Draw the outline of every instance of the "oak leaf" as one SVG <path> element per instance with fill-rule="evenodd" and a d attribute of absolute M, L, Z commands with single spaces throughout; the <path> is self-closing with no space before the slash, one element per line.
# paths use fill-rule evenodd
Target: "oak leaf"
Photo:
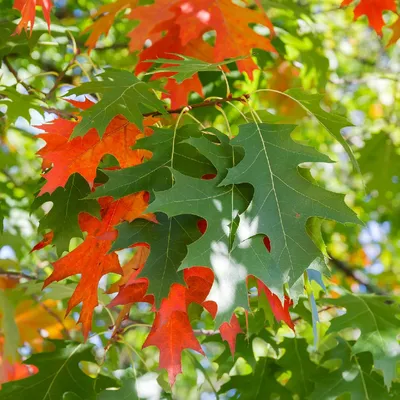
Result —
<path fill-rule="evenodd" d="M 49 171 L 44 173 L 44 177 L 47 181 L 40 191 L 39 196 L 47 192 L 51 193 L 58 187 L 65 187 L 69 177 L 74 173 L 79 173 L 92 187 L 96 176 L 96 170 L 102 158 L 107 154 L 113 155 L 118 161 L 121 168 L 125 168 L 141 163 L 144 157 L 150 157 L 151 153 L 140 150 L 132 150 L 131 147 L 135 144 L 138 137 L 142 137 L 143 133 L 134 125 L 121 116 L 115 116 L 107 127 L 104 135 L 101 139 L 96 130 L 92 128 L 84 137 L 77 137 L 70 140 L 73 130 L 77 126 L 77 122 L 62 119 L 58 119 L 38 127 L 45 131 L 37 136 L 47 143 L 38 153 L 43 159 L 44 167 L 52 167 Z M 153 118 L 145 118 L 144 125 L 146 126 L 144 134 L 149 135 L 153 131 L 148 127 L 157 121 Z"/>
<path fill-rule="evenodd" d="M 90 32 L 89 36 L 84 45 L 87 46 L 89 52 L 94 49 L 98 40 L 102 34 L 107 35 L 118 13 L 122 11 L 127 8 L 133 8 L 137 6 L 138 0 L 118 0 L 112 3 L 102 5 L 92 17 L 93 18 L 97 18 L 95 22 L 83 31 L 83 33 Z"/>
<path fill-rule="evenodd" d="M 360 16 L 365 15 L 367 16 L 370 26 L 376 31 L 378 35 L 382 36 L 382 29 L 385 24 L 382 13 L 386 10 L 396 12 L 396 5 L 395 0 L 361 0 L 359 4 L 355 7 L 354 12 L 354 20 L 358 19 Z M 354 2 L 354 0 L 345 0 L 341 3 L 341 7 L 347 6 Z"/>
<path fill-rule="evenodd" d="M 237 317 L 236 314 L 233 314 L 231 319 L 229 323 L 228 322 L 224 322 L 220 327 L 220 332 L 222 339 L 228 342 L 229 346 L 232 356 L 234 356 L 236 344 L 236 336 L 241 333 L 243 333 L 242 329 L 241 328 Z"/>
<path fill-rule="evenodd" d="M 267 286 L 260 280 L 257 281 L 259 296 L 264 293 L 268 301 L 272 311 L 277 321 L 284 321 L 294 332 L 294 324 L 292 320 L 289 312 L 289 308 L 293 305 L 293 301 L 289 297 L 285 295 L 283 304 L 277 295 L 271 292 Z"/>
<path fill-rule="evenodd" d="M 161 302 L 161 306 L 157 314 L 151 330 L 143 346 L 144 348 L 153 345 L 158 347 L 160 351 L 160 367 L 167 369 L 171 387 L 174 383 L 177 375 L 182 372 L 181 365 L 181 352 L 185 349 L 189 348 L 197 351 L 202 354 L 204 353 L 193 332 L 187 312 L 187 307 L 194 302 L 201 305 L 205 308 L 214 316 L 216 312 L 216 306 L 214 302 L 205 301 L 213 282 L 213 274 L 211 270 L 199 267 L 185 270 L 185 280 L 188 287 L 178 284 L 172 285 L 169 296 Z"/>
<path fill-rule="evenodd" d="M 102 276 L 109 273 L 123 274 L 120 265 L 116 252 L 110 253 L 112 241 L 118 236 L 114 226 L 123 221 L 131 221 L 140 216 L 151 219 L 154 217 L 142 215 L 147 206 L 146 195 L 142 192 L 113 201 L 110 197 L 99 200 L 102 207 L 100 220 L 86 213 L 80 213 L 79 218 L 80 228 L 88 233 L 83 243 L 71 252 L 54 263 L 54 271 L 45 281 L 44 287 L 55 281 L 59 281 L 75 274 L 81 274 L 80 281 L 68 303 L 67 314 L 77 305 L 82 302 L 82 311 L 78 322 L 82 322 L 84 336 L 87 338 L 91 325 L 94 309 L 98 304 L 97 292 L 98 284 Z"/>
<path fill-rule="evenodd" d="M 387 47 L 388 47 L 394 44 L 399 40 L 400 36 L 400 16 L 393 24 L 389 26 L 389 27 L 393 32 L 389 42 L 388 43 Z"/>
<path fill-rule="evenodd" d="M 272 52 L 276 52 L 270 41 L 266 38 L 256 33 L 253 29 L 249 27 L 249 23 L 258 24 L 268 27 L 272 33 L 274 32 L 272 23 L 265 14 L 248 8 L 239 6 L 235 4 L 230 0 L 191 0 L 180 3 L 180 13 L 175 22 L 181 27 L 180 34 L 180 39 L 183 46 L 187 45 L 192 40 L 200 37 L 207 31 L 215 30 L 217 35 L 214 50 L 214 62 L 218 62 L 228 58 L 232 58 L 250 54 L 252 48 L 260 48 Z M 257 68 L 255 63 L 250 59 L 246 59 L 237 62 L 240 72 L 247 72 L 250 77 L 252 77 L 252 71 Z"/>
<path fill-rule="evenodd" d="M 35 20 L 36 12 L 36 6 L 41 6 L 42 8 L 43 14 L 50 30 L 50 11 L 53 6 L 51 0 L 14 0 L 14 8 L 21 12 L 21 21 L 19 22 L 15 31 L 15 34 L 20 34 L 24 28 L 25 31 L 27 31 L 29 26 L 31 34 L 33 29 Z"/>

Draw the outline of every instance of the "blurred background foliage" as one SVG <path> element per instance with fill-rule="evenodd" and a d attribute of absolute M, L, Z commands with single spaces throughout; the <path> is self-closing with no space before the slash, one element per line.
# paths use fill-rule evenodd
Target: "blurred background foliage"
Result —
<path fill-rule="evenodd" d="M 322 223 L 322 231 L 330 261 L 332 277 L 325 282 L 331 295 L 343 292 L 343 288 L 356 293 L 383 293 L 394 296 L 400 296 L 400 43 L 386 47 L 392 32 L 385 27 L 382 39 L 367 25 L 365 17 L 353 23 L 353 10 L 339 8 L 340 1 L 332 0 L 260 0 L 277 31 L 273 43 L 278 52 L 277 56 L 255 48 L 253 55 L 263 72 L 256 72 L 253 81 L 235 71 L 228 73 L 229 84 L 234 96 L 264 88 L 282 91 L 298 87 L 323 95 L 322 105 L 325 110 L 345 116 L 354 125 L 341 132 L 351 145 L 360 166 L 361 174 L 354 170 L 344 150 L 315 119 L 310 117 L 293 101 L 278 94 L 261 92 L 250 100 L 265 121 L 300 124 L 294 139 L 312 146 L 339 162 L 333 164 L 307 166 L 317 183 L 333 191 L 346 193 L 346 202 L 356 211 L 363 222 L 361 226 L 344 226 L 328 221 Z M 81 332 L 72 321 L 77 318 L 76 309 L 69 319 L 62 320 L 67 301 L 79 279 L 52 285 L 43 292 L 41 281 L 51 272 L 51 263 L 58 257 L 50 247 L 30 254 L 30 249 L 41 239 L 36 232 L 38 221 L 50 207 L 49 202 L 35 211 L 30 208 L 39 188 L 40 160 L 34 153 L 44 144 L 34 136 L 40 131 L 34 127 L 72 109 L 62 97 L 70 88 L 91 80 L 106 67 L 134 70 L 138 56 L 128 52 L 126 36 L 135 23 L 125 18 L 126 10 L 119 13 L 107 36 L 100 39 L 95 49 L 88 53 L 84 45 L 92 19 L 98 9 L 110 0 L 56 0 L 49 34 L 45 22 L 38 18 L 32 35 L 11 36 L 19 13 L 12 9 L 12 0 L 0 0 L 0 223 L 0 286 L 4 289 L 14 286 L 12 297 L 0 296 L 2 307 L 2 336 L 15 338 L 3 352 L 13 355 L 14 360 L 22 359 L 48 345 L 43 340 L 46 336 L 82 340 Z M 294 372 L 287 367 L 294 359 L 279 367 L 266 356 L 278 349 L 271 337 L 277 326 L 264 330 L 264 318 L 250 315 L 248 336 L 238 336 L 238 352 L 234 360 L 219 336 L 203 334 L 214 328 L 211 318 L 193 307 L 194 326 L 201 338 L 208 359 L 188 351 L 183 353 L 183 372 L 173 389 L 173 397 L 180 399 L 214 399 L 222 386 L 225 396 L 235 397 L 242 386 L 242 398 L 255 399 L 246 379 L 263 368 L 278 373 L 280 382 L 286 382 Z M 113 324 L 116 312 L 100 305 L 96 310 L 90 342 L 96 345 L 96 355 L 104 373 L 132 367 L 140 398 L 152 399 L 172 397 L 165 371 L 159 372 L 157 368 L 158 351 L 153 347 L 140 350 L 153 317 L 147 305 L 133 306 L 130 317 L 131 324 L 124 327 L 124 332 L 105 355 L 103 348 L 110 337 L 109 326 Z M 300 303 L 293 311 L 297 332 L 304 337 L 303 350 L 316 345 L 319 350 L 329 346 L 330 336 L 324 334 L 335 310 L 320 311 L 319 343 L 315 344 L 308 302 Z M 226 96 L 226 85 L 219 73 L 199 73 L 207 96 Z M 193 115 L 207 124 L 224 130 L 224 121 L 220 113 L 211 107 L 193 110 Z M 108 304 L 110 296 L 104 291 L 117 277 L 109 276 L 101 281 L 100 304 Z M 245 122 L 238 109 L 226 106 L 225 110 L 232 125 Z M 278 329 L 278 337 L 290 336 L 290 330 L 285 326 Z M 89 374 L 96 374 L 99 367 L 89 363 L 85 368 Z M 397 18 L 389 11 L 384 17 L 389 25 Z M 190 102 L 202 101 L 198 95 L 192 94 Z M 70 249 L 79 244 L 79 238 L 70 242 Z M 7 312 L 17 317 L 7 323 Z M 237 376 L 229 382 L 228 374 Z M 21 285 L 14 285 L 22 276 Z M 27 316 L 28 310 L 37 314 Z"/>

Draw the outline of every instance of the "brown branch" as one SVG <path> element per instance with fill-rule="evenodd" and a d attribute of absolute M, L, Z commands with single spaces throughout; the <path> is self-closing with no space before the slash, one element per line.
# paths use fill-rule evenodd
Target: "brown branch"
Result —
<path fill-rule="evenodd" d="M 182 113 L 186 108 L 188 112 L 189 111 L 200 108 L 216 106 L 230 101 L 234 101 L 245 102 L 250 96 L 249 94 L 245 94 L 239 97 L 232 97 L 230 96 L 216 100 L 210 101 L 207 100 L 200 103 L 195 104 L 165 111 L 169 114 L 178 114 Z M 144 117 L 153 116 L 159 116 L 164 115 L 160 112 L 156 111 L 157 112 L 152 112 L 143 114 Z"/>
<path fill-rule="evenodd" d="M 53 87 L 50 90 L 46 95 L 44 100 L 48 100 L 56 90 L 64 78 L 66 74 L 71 67 L 75 62 L 76 58 L 76 55 L 73 56 L 73 57 L 67 65 L 61 72 L 58 76 L 54 83 Z"/>
<path fill-rule="evenodd" d="M 56 313 L 43 302 L 36 296 L 32 296 L 35 301 L 50 315 L 62 326 L 62 331 L 66 339 L 71 339 L 71 336 L 67 328 L 64 323 L 63 319 Z"/>
<path fill-rule="evenodd" d="M 178 114 L 182 113 L 186 108 L 188 112 L 189 111 L 200 108 L 217 106 L 230 101 L 234 101 L 245 102 L 250 96 L 249 94 L 245 94 L 239 97 L 227 97 L 216 100 L 210 101 L 207 100 L 197 104 L 189 105 L 182 107 L 170 110 L 166 109 L 165 112 L 169 114 Z M 54 113 L 63 117 L 77 119 L 76 115 L 68 111 L 58 110 L 54 108 L 47 108 L 43 107 L 43 110 L 50 113 Z M 151 112 L 143 114 L 143 117 L 156 116 L 160 116 L 164 114 L 160 112 L 156 111 L 155 112 Z"/>
<path fill-rule="evenodd" d="M 11 278 L 17 279 L 24 278 L 30 280 L 36 280 L 37 278 L 38 277 L 28 275 L 24 273 L 20 272 L 6 271 L 2 269 L 0 269 L 0 276 L 5 276 Z"/>
<path fill-rule="evenodd" d="M 336 268 L 341 271 L 347 276 L 352 278 L 357 282 L 365 286 L 368 292 L 373 293 L 379 295 L 387 295 L 387 292 L 375 286 L 366 275 L 366 274 L 358 269 L 354 269 L 342 261 L 336 258 L 329 254 L 331 264 Z"/>
<path fill-rule="evenodd" d="M 4 57 L 3 60 L 4 63 L 12 75 L 13 75 L 17 82 L 23 86 L 27 92 L 34 90 L 34 89 L 19 78 L 18 73 L 11 64 L 7 58 L 8 57 Z"/>

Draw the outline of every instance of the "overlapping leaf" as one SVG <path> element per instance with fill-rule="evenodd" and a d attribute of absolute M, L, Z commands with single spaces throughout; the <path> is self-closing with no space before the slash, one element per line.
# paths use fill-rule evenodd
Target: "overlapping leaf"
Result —
<path fill-rule="evenodd" d="M 224 187 L 217 187 L 230 167 L 234 166 L 234 160 L 240 159 L 240 152 L 234 155 L 234 149 L 230 146 L 228 137 L 214 130 L 213 131 L 219 142 L 214 143 L 204 136 L 200 138 L 192 138 L 188 140 L 191 145 L 207 156 L 214 165 L 217 171 L 217 176 L 210 180 L 200 179 L 184 175 L 176 170 L 172 169 L 174 184 L 171 189 L 161 192 L 156 192 L 156 200 L 149 205 L 149 212 L 162 211 L 170 217 L 185 214 L 196 215 L 207 220 L 207 229 L 200 239 L 189 246 L 187 255 L 179 268 L 183 269 L 195 266 L 208 266 L 214 271 L 216 282 L 210 295 L 210 299 L 214 300 L 218 305 L 218 316 L 216 322 L 218 326 L 223 322 L 229 322 L 236 306 L 248 307 L 246 280 L 248 273 L 244 266 L 237 264 L 231 253 L 233 249 L 234 236 L 238 221 L 239 214 L 245 210 L 249 202 L 251 191 L 247 185 L 237 186 L 233 185 Z"/>
<path fill-rule="evenodd" d="M 283 371 L 272 358 L 260 357 L 252 373 L 247 375 L 240 375 L 232 376 L 229 381 L 222 386 L 219 393 L 225 393 L 233 389 L 235 391 L 232 398 L 234 399 L 253 400 L 268 400 L 276 398 L 277 395 L 280 400 L 291 400 L 293 397 L 289 390 L 278 382 L 275 376 Z"/>
<path fill-rule="evenodd" d="M 178 271 L 178 269 L 187 252 L 186 247 L 200 237 L 201 234 L 197 227 L 197 218 L 192 216 L 181 216 L 168 219 L 165 214 L 158 213 L 156 216 L 158 223 L 139 219 L 131 223 L 125 223 L 118 226 L 118 238 L 113 245 L 112 250 L 125 248 L 142 243 L 147 243 L 150 247 L 150 253 L 140 276 L 148 278 L 149 282 L 148 293 L 154 295 L 157 305 L 160 305 L 162 299 L 168 296 L 171 285 L 175 283 L 184 283 L 183 278 L 183 273 Z"/>
<path fill-rule="evenodd" d="M 371 295 L 355 295 L 349 293 L 335 299 L 324 299 L 323 302 L 346 308 L 347 313 L 332 320 L 328 332 L 339 332 L 347 328 L 351 327 L 360 329 L 361 334 L 352 348 L 353 354 L 369 351 L 373 354 L 375 368 L 382 370 L 386 385 L 390 388 L 391 382 L 396 376 L 396 371 L 397 365 L 400 361 L 400 345 L 397 338 L 399 331 L 399 307 L 390 297 Z"/>
<path fill-rule="evenodd" d="M 88 233 L 83 243 L 65 256 L 54 263 L 54 272 L 45 280 L 45 286 L 55 281 L 59 281 L 75 274 L 81 274 L 80 281 L 68 303 L 67 314 L 74 307 L 82 302 L 82 311 L 78 322 L 82 322 L 84 335 L 86 339 L 91 326 L 93 312 L 98 303 L 97 287 L 102 276 L 109 273 L 122 274 L 117 254 L 109 252 L 117 234 L 114 226 L 123 221 L 131 221 L 141 216 L 152 220 L 152 215 L 142 216 L 147 204 L 143 193 L 137 193 L 112 202 L 110 198 L 102 199 L 101 220 L 84 213 L 79 216 L 80 228 Z"/>
<path fill-rule="evenodd" d="M 196 125 L 186 125 L 181 128 L 176 130 L 155 128 L 153 135 L 139 140 L 134 147 L 135 150 L 146 150 L 153 153 L 152 158 L 145 163 L 132 167 L 120 170 L 106 171 L 105 172 L 109 179 L 106 183 L 98 188 L 91 196 L 96 198 L 104 196 L 112 196 L 115 200 L 126 195 L 144 190 L 153 193 L 154 191 L 163 190 L 171 186 L 172 182 L 171 172 L 168 167 L 175 168 L 182 172 L 191 176 L 201 176 L 214 172 L 213 167 L 206 157 L 201 154 L 195 149 L 183 141 L 191 137 L 199 137 L 201 133 Z"/>
<path fill-rule="evenodd" d="M 100 137 L 102 138 L 109 124 L 115 116 L 120 115 L 124 116 L 128 121 L 134 124 L 141 130 L 143 130 L 143 113 L 155 111 L 153 112 L 165 113 L 164 103 L 158 99 L 152 90 L 159 86 L 141 81 L 133 74 L 127 71 L 112 69 L 108 69 L 98 76 L 103 80 L 94 81 L 85 83 L 68 92 L 68 94 L 80 95 L 84 94 L 99 93 L 103 95 L 102 99 L 92 107 L 82 112 L 82 120 L 74 129 L 72 137 L 83 136 L 92 128 L 96 129 Z"/>
<path fill-rule="evenodd" d="M 57 119 L 48 124 L 38 126 L 46 132 L 37 136 L 46 141 L 46 145 L 38 152 L 42 159 L 45 167 L 52 167 L 49 171 L 44 173 L 44 177 L 47 181 L 40 191 L 39 196 L 47 192 L 51 193 L 58 187 L 64 187 L 69 177 L 74 173 L 79 173 L 92 187 L 96 176 L 96 170 L 104 154 L 111 154 L 118 160 L 120 168 L 124 168 L 139 164 L 148 153 L 141 151 L 130 150 L 138 138 L 144 135 L 134 124 L 128 122 L 124 117 L 116 116 L 110 121 L 101 140 L 95 129 L 90 130 L 85 136 L 69 140 L 73 130 L 78 126 L 77 122 L 61 119 Z M 144 122 L 145 128 L 144 134 L 149 135 L 153 131 L 148 127 L 157 121 L 152 118 L 146 118 Z"/>
<path fill-rule="evenodd" d="M 246 224 L 238 227 L 237 235 L 243 240 L 260 233 L 269 237 L 271 248 L 270 254 L 276 265 L 284 282 L 289 282 L 290 287 L 300 278 L 307 267 L 316 259 L 321 257 L 320 251 L 306 233 L 306 224 L 308 219 L 314 216 L 344 222 L 358 223 L 356 216 L 345 204 L 342 195 L 329 192 L 305 180 L 297 171 L 298 165 L 304 162 L 330 162 L 329 158 L 308 147 L 296 143 L 289 137 L 296 126 L 289 125 L 271 125 L 254 123 L 240 126 L 239 134 L 231 143 L 243 147 L 245 151 L 244 159 L 236 166 L 230 170 L 221 185 L 249 183 L 255 188 L 252 202 L 241 218 Z M 265 284 L 270 287 L 270 283 L 264 280 Z"/>
<path fill-rule="evenodd" d="M 351 345 L 343 339 L 339 339 L 336 347 L 325 353 L 322 362 L 335 359 L 340 360 L 340 366 L 332 371 L 321 367 L 314 375 L 315 387 L 310 399 L 315 400 L 334 400 L 343 395 L 350 394 L 352 400 L 378 399 L 387 400 L 396 398 L 399 393 L 398 384 L 394 390 L 395 393 L 389 394 L 384 386 L 382 377 L 377 373 L 372 371 L 372 361 L 370 355 L 365 353 L 353 356 Z"/>
<path fill-rule="evenodd" d="M 97 201 L 84 199 L 91 193 L 88 183 L 78 174 L 73 174 L 69 179 L 64 188 L 60 187 L 54 191 L 51 195 L 47 193 L 41 196 L 36 198 L 32 205 L 33 211 L 47 202 L 52 202 L 53 206 L 49 212 L 40 220 L 39 231 L 51 230 L 53 234 L 52 241 L 60 255 L 69 248 L 70 240 L 75 237 L 83 237 L 81 229 L 79 225 L 79 214 L 85 212 L 95 216 L 99 216 L 100 207 Z"/>

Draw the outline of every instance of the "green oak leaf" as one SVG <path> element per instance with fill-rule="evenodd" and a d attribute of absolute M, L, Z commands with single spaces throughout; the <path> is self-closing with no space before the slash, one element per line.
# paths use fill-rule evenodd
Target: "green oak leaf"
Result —
<path fill-rule="evenodd" d="M 321 299 L 320 302 L 324 304 L 329 304 L 346 308 L 346 314 L 333 319 L 327 333 L 335 332 L 339 332 L 347 328 L 358 328 L 362 333 L 352 348 L 353 354 L 369 351 L 373 354 L 375 368 L 382 370 L 384 377 L 386 386 L 390 387 L 392 380 L 396 378 L 396 369 L 397 365 L 400 361 L 400 345 L 397 337 L 400 330 L 400 311 L 399 304 L 394 302 L 393 298 L 387 296 L 367 295 L 356 295 L 348 292 L 344 295 L 335 299 Z"/>
<path fill-rule="evenodd" d="M 195 74 L 199 72 L 221 71 L 221 66 L 237 61 L 242 60 L 249 57 L 245 56 L 228 59 L 224 61 L 216 63 L 211 63 L 187 56 L 179 54 L 171 53 L 171 55 L 179 57 L 179 59 L 171 59 L 161 58 L 150 60 L 146 60 L 146 62 L 153 62 L 157 64 L 169 64 L 166 66 L 161 66 L 153 71 L 149 72 L 149 74 L 153 74 L 169 72 L 176 73 L 171 77 L 179 83 L 181 83 L 185 80 L 191 78 Z"/>
<path fill-rule="evenodd" d="M 346 151 L 355 169 L 360 172 L 359 166 L 352 150 L 349 144 L 342 136 L 341 132 L 342 128 L 354 126 L 346 118 L 339 115 L 327 112 L 321 108 L 320 104 L 324 96 L 320 94 L 309 94 L 300 89 L 289 89 L 284 93 L 301 105 L 309 114 L 313 115 L 326 130 L 341 144 Z"/>
<path fill-rule="evenodd" d="M 154 128 L 154 132 L 151 136 L 138 140 L 133 149 L 142 149 L 150 151 L 154 154 L 151 159 L 142 164 L 135 166 L 119 170 L 103 171 L 109 180 L 103 185 L 97 188 L 88 198 L 97 198 L 105 196 L 112 196 L 115 200 L 127 195 L 141 191 L 147 191 L 151 193 L 158 190 L 164 190 L 168 188 L 172 185 L 171 167 L 191 176 L 200 176 L 215 172 L 214 168 L 207 158 L 202 155 L 194 148 L 184 141 L 191 137 L 200 137 L 202 134 L 195 124 L 185 125 L 177 130 Z"/>
<path fill-rule="evenodd" d="M 28 358 L 25 363 L 36 366 L 39 370 L 36 374 L 24 379 L 6 383 L 2 387 L 0 394 L 0 400 L 24 400 L 28 399 L 37 400 L 42 400 L 63 399 L 63 395 L 70 392 L 86 400 L 93 400 L 97 399 L 97 393 L 108 387 L 116 387 L 116 381 L 100 374 L 96 379 L 91 378 L 82 371 L 79 365 L 81 361 L 95 362 L 95 358 L 92 353 L 94 345 L 89 343 L 81 344 L 75 342 L 58 340 L 49 341 L 55 346 L 55 351 L 35 354 Z"/>
<path fill-rule="evenodd" d="M 100 137 L 102 137 L 108 125 L 113 118 L 118 115 L 122 115 L 143 130 L 143 114 L 152 111 L 166 114 L 165 106 L 163 102 L 157 98 L 152 89 L 156 89 L 156 84 L 152 83 L 146 83 L 140 80 L 132 73 L 125 70 L 107 69 L 104 73 L 100 74 L 101 80 L 84 83 L 68 92 L 68 95 L 78 95 L 94 93 L 99 93 L 103 95 L 102 99 L 98 101 L 95 105 L 82 112 L 82 120 L 75 128 L 71 137 L 83 136 L 86 132 L 92 128 L 96 129 Z"/>
<path fill-rule="evenodd" d="M 352 348 L 350 344 L 343 339 L 339 338 L 337 346 L 325 353 L 322 362 L 336 360 L 340 360 L 340 366 L 331 371 L 322 367 L 319 368 L 312 378 L 315 383 L 315 389 L 309 398 L 312 400 L 334 400 L 346 394 L 350 395 L 352 400 L 363 400 L 368 399 L 373 400 L 377 399 L 382 400 L 386 400 L 398 398 L 389 394 L 384 385 L 382 377 L 375 372 L 371 372 L 372 366 L 372 361 L 371 357 L 368 353 L 364 353 L 353 355 Z M 396 391 L 398 396 L 398 384 L 396 384 Z"/>
<path fill-rule="evenodd" d="M 32 210 L 36 209 L 46 202 L 52 202 L 53 206 L 49 212 L 40 220 L 39 227 L 39 231 L 43 231 L 48 229 L 53 231 L 54 235 L 52 243 L 56 246 L 57 253 L 61 255 L 64 251 L 68 251 L 69 247 L 70 239 L 76 237 L 83 237 L 83 234 L 79 226 L 78 217 L 81 212 L 87 212 L 94 216 L 100 216 L 100 206 L 96 200 L 86 199 L 84 198 L 89 195 L 91 191 L 89 186 L 85 179 L 78 174 L 73 174 L 68 181 L 65 188 L 58 188 L 51 194 L 47 193 L 35 199 L 32 205 Z"/>
<path fill-rule="evenodd" d="M 122 386 L 118 390 L 112 389 L 114 390 L 105 390 L 99 393 L 97 400 L 137 400 L 138 398 L 136 387 L 136 377 L 132 369 L 127 369 L 124 373 L 123 377 L 121 378 Z"/>
<path fill-rule="evenodd" d="M 305 162 L 332 162 L 329 158 L 310 147 L 301 145 L 293 141 L 290 136 L 295 127 L 294 125 L 274 125 L 253 123 L 240 126 L 239 135 L 233 139 L 232 144 L 243 147 L 245 152 L 243 160 L 228 172 L 227 176 L 219 185 L 250 183 L 254 188 L 254 196 L 249 208 L 243 213 L 237 234 L 241 241 L 248 239 L 257 234 L 262 234 L 269 237 L 271 245 L 271 256 L 283 280 L 292 286 L 296 283 L 313 261 L 322 257 L 321 251 L 306 232 L 307 222 L 311 217 L 335 220 L 342 223 L 350 222 L 355 223 L 359 222 L 354 212 L 349 209 L 344 202 L 344 195 L 330 192 L 308 181 L 298 171 L 298 165 Z"/>
<path fill-rule="evenodd" d="M 189 245 L 187 254 L 181 265 L 180 270 L 194 266 L 208 266 L 213 270 L 215 277 L 215 282 L 208 299 L 218 302 L 218 312 L 215 325 L 219 326 L 222 322 L 229 321 L 235 308 L 239 306 L 248 308 L 246 277 L 249 273 L 244 266 L 238 264 L 231 254 L 234 247 L 234 239 L 239 216 L 248 206 L 251 195 L 251 188 L 247 185 L 234 185 L 219 187 L 218 184 L 226 174 L 228 169 L 234 165 L 235 158 L 241 158 L 239 154 L 235 154 L 227 136 L 213 129 L 213 133 L 220 142 L 214 143 L 204 135 L 200 138 L 191 138 L 186 141 L 210 159 L 217 171 L 216 178 L 209 180 L 203 180 L 187 176 L 173 169 L 174 184 L 171 189 L 155 193 L 155 199 L 148 208 L 147 212 L 162 212 L 171 217 L 179 215 L 190 214 L 204 218 L 207 222 L 207 229 L 200 239 Z"/>
<path fill-rule="evenodd" d="M 246 375 L 239 375 L 231 376 L 229 381 L 221 386 L 219 393 L 225 393 L 231 389 L 235 389 L 235 393 L 231 399 L 250 400 L 267 400 L 279 398 L 281 400 L 292 400 L 292 395 L 288 389 L 277 381 L 276 376 L 278 373 L 282 373 L 283 371 L 276 363 L 276 361 L 270 358 L 260 357 L 252 374 Z"/>
<path fill-rule="evenodd" d="M 366 185 L 370 192 L 377 190 L 378 194 L 376 198 L 380 204 L 386 204 L 390 206 L 390 201 L 399 193 L 400 189 L 399 175 L 400 173 L 400 155 L 396 147 L 388 134 L 382 132 L 366 141 L 364 146 L 360 151 L 360 157 L 358 161 L 360 166 L 361 172 L 370 177 Z"/>
<path fill-rule="evenodd" d="M 280 345 L 285 351 L 283 356 L 277 360 L 277 363 L 285 370 L 291 371 L 291 376 L 289 381 L 285 386 L 294 393 L 298 394 L 300 398 L 306 398 L 311 393 L 313 386 L 312 378 L 317 369 L 317 365 L 311 361 L 307 348 L 308 345 L 305 339 L 293 338 L 288 338 L 286 337 Z"/>
<path fill-rule="evenodd" d="M 0 88 L 0 106 L 6 106 L 7 108 L 6 114 L 9 123 L 14 123 L 19 117 L 23 117 L 29 122 L 31 121 L 30 110 L 35 110 L 42 114 L 43 114 L 43 109 L 40 104 L 40 101 L 31 95 L 25 95 L 18 92 L 15 87 L 9 86 L 11 87 L 6 87 Z"/>
<path fill-rule="evenodd" d="M 149 282 L 148 293 L 153 294 L 155 298 L 156 304 L 158 307 L 162 299 L 168 296 L 170 288 L 173 283 L 179 283 L 184 284 L 183 275 L 178 269 L 187 252 L 187 245 L 198 239 L 201 234 L 197 226 L 198 218 L 189 215 L 170 218 L 159 212 L 156 216 L 158 223 L 153 222 L 142 219 L 137 219 L 130 223 L 124 223 L 117 226 L 118 232 L 118 238 L 114 243 L 111 250 L 115 250 L 128 247 L 137 243 L 146 243 L 150 245 L 150 253 L 145 265 L 140 275 L 148 278 Z"/>

